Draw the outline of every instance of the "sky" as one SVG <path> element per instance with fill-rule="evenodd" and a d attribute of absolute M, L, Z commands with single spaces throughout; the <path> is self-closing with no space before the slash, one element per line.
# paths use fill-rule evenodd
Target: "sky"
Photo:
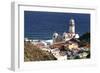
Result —
<path fill-rule="evenodd" d="M 47 37 L 51 37 L 54 32 L 59 32 L 57 33 L 62 34 L 64 32 L 68 32 L 69 28 L 69 21 L 72 17 L 75 21 L 75 32 L 79 34 L 80 36 L 85 33 L 88 32 L 90 32 L 90 14 L 78 13 L 64 13 L 58 12 L 60 13 L 56 12 L 47 12 L 31 11 L 24 11 L 24 33 L 25 35 L 23 36 L 28 37 L 32 37 L 36 38 L 37 36 L 37 39 L 41 37 L 42 38 L 43 36 L 43 38 Z"/>

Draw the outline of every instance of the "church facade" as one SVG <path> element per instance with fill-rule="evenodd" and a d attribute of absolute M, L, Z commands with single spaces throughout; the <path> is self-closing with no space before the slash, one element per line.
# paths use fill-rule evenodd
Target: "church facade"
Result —
<path fill-rule="evenodd" d="M 75 20 L 71 18 L 69 22 L 69 31 L 68 32 L 64 32 L 62 36 L 59 36 L 59 35 L 56 31 L 53 35 L 53 43 L 57 42 L 58 38 L 60 42 L 62 40 L 63 41 L 67 41 L 73 38 L 77 39 L 78 37 L 79 39 L 79 33 L 78 35 L 75 31 Z"/>

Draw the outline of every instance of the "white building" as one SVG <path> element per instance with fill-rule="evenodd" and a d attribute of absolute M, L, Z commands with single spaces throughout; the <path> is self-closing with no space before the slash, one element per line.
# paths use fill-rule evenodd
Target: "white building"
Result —
<path fill-rule="evenodd" d="M 73 38 L 79 38 L 79 34 L 76 34 L 75 31 L 75 20 L 71 18 L 69 22 L 69 32 L 66 33 L 65 31 L 62 36 L 62 37 L 64 41 L 67 41 Z M 53 36 L 53 41 L 56 42 L 55 40 L 56 40 L 59 35 L 58 33 L 54 33 Z"/>
<path fill-rule="evenodd" d="M 69 26 L 69 33 L 75 33 L 75 20 L 74 19 L 70 19 Z"/>
<path fill-rule="evenodd" d="M 59 34 L 56 32 L 53 34 L 52 40 L 53 38 L 53 43 L 55 43 L 57 38 Z"/>
<path fill-rule="evenodd" d="M 75 20 L 71 18 L 69 22 L 69 31 L 70 32 L 66 33 L 64 31 L 63 36 L 64 41 L 67 41 L 73 38 L 79 38 L 79 34 L 76 34 L 75 31 Z"/>
<path fill-rule="evenodd" d="M 30 40 L 28 38 L 24 38 L 25 43 L 26 42 Z"/>

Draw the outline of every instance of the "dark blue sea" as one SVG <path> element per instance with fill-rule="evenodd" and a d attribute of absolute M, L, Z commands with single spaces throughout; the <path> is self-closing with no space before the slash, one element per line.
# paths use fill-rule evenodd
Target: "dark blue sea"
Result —
<path fill-rule="evenodd" d="M 80 36 L 85 33 L 88 32 L 90 32 L 90 16 L 91 16 L 90 14 L 78 13 L 62 13 L 58 12 L 60 13 L 56 12 L 47 12 L 31 11 L 24 11 L 24 36 L 25 38 L 34 39 L 48 40 L 51 39 L 54 32 L 58 32 L 61 36 L 63 33 L 64 32 L 68 32 L 69 28 L 69 21 L 72 17 L 75 21 L 75 32 L 79 34 Z"/>

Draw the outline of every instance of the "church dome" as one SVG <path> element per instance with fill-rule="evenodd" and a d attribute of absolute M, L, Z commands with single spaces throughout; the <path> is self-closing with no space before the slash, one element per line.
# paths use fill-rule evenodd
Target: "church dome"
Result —
<path fill-rule="evenodd" d="M 54 33 L 53 34 L 53 38 L 57 38 L 59 34 L 56 32 Z"/>
<path fill-rule="evenodd" d="M 77 34 L 76 33 L 75 38 L 79 38 L 79 34 Z"/>
<path fill-rule="evenodd" d="M 64 31 L 63 35 L 64 39 L 65 37 L 68 38 L 68 33 L 65 33 Z"/>

